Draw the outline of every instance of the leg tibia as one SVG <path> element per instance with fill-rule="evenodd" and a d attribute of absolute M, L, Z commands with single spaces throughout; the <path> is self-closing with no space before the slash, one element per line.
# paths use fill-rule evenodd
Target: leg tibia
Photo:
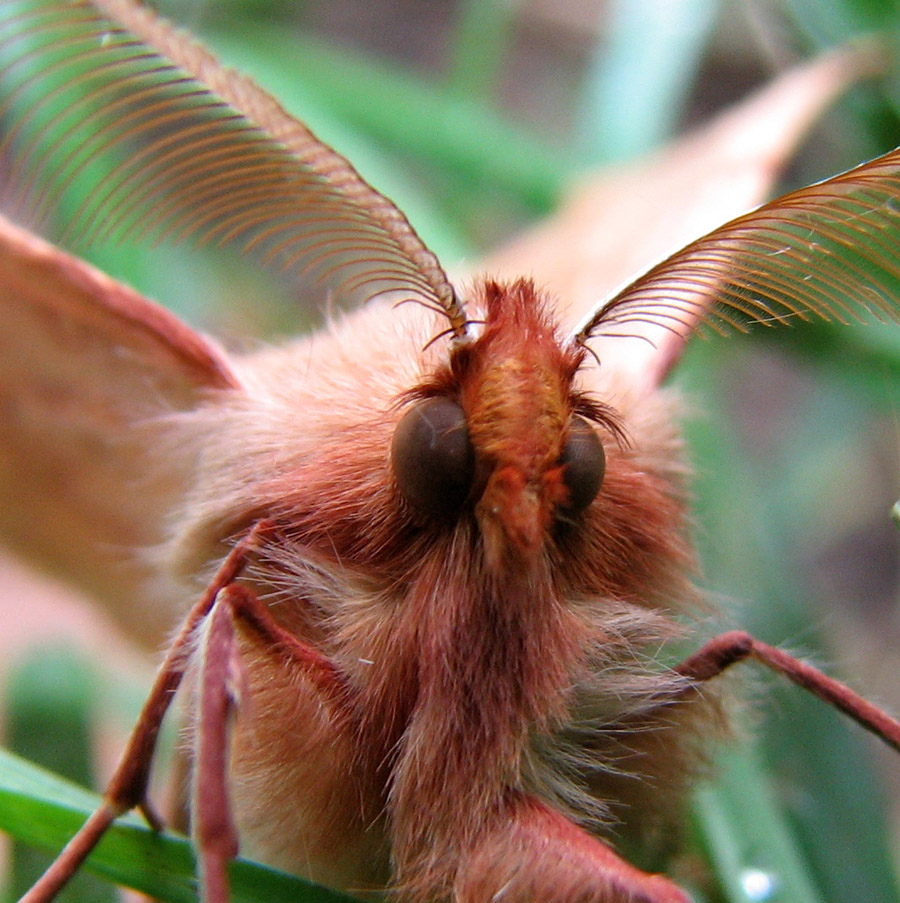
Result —
<path fill-rule="evenodd" d="M 828 676 L 816 668 L 775 647 L 762 642 L 743 631 L 731 631 L 714 638 L 675 668 L 678 673 L 698 681 L 704 681 L 714 678 L 733 664 L 752 658 L 784 676 L 846 714 L 900 752 L 900 722 L 886 714 L 883 710 L 864 699 L 844 684 Z"/>

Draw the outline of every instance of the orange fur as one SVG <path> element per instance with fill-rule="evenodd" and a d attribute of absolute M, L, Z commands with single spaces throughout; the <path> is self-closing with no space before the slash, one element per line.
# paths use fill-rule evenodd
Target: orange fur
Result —
<path fill-rule="evenodd" d="M 656 644 L 681 632 L 668 613 L 689 610 L 693 604 L 676 431 L 665 423 L 675 407 L 669 392 L 617 386 L 591 359 L 563 351 L 547 303 L 527 281 L 507 286 L 486 283 L 476 289 L 486 321 L 482 336 L 447 363 L 438 349 L 421 350 L 440 323 L 419 308 L 369 307 L 315 337 L 238 365 L 241 390 L 214 395 L 206 408 L 173 418 L 169 426 L 181 447 L 193 435 L 199 475 L 168 549 L 174 570 L 195 574 L 205 551 L 259 517 L 274 517 L 279 525 L 251 574 L 280 625 L 327 654 L 347 677 L 354 697 L 350 727 L 337 725 L 302 681 L 296 682 L 270 651 L 250 644 L 246 651 L 251 694 L 236 723 L 233 788 L 239 824 L 249 849 L 283 867 L 359 891 L 391 869 L 394 885 L 412 901 L 448 899 L 462 863 L 498 826 L 509 793 L 525 793 L 595 828 L 614 817 L 630 823 L 634 814 L 597 791 L 665 773 L 655 809 L 670 812 L 696 761 L 690 732 L 670 729 L 690 703 L 673 704 L 687 685 L 652 660 Z M 539 495 L 530 541 L 520 542 L 518 514 L 467 506 L 457 518 L 423 523 L 394 489 L 386 448 L 410 397 L 437 392 L 458 396 L 466 411 L 487 487 L 498 471 L 512 468 Z M 551 524 L 561 495 L 552 477 L 565 423 L 573 410 L 598 411 L 608 467 L 600 496 L 576 524 Z M 620 727 L 641 725 L 639 747 L 661 733 L 669 740 L 663 766 L 621 747 Z M 321 851 L 337 840 L 370 856 L 342 856 L 329 868 Z M 311 774 L 321 775 L 300 802 L 283 788 L 308 786 Z M 585 859 L 582 886 L 595 880 Z M 340 396 L 328 383 L 340 372 Z"/>

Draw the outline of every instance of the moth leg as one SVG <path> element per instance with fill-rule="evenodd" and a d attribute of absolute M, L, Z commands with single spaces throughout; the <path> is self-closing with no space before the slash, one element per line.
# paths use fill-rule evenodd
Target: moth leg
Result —
<path fill-rule="evenodd" d="M 733 664 L 750 659 L 754 659 L 786 677 L 844 713 L 900 753 L 900 723 L 878 707 L 864 699 L 844 684 L 830 677 L 811 665 L 799 660 L 782 650 L 762 642 L 743 631 L 729 631 L 714 638 L 673 669 L 678 673 L 697 681 L 705 681 L 717 676 Z"/>
<path fill-rule="evenodd" d="M 261 521 L 232 549 L 201 598 L 190 612 L 161 665 L 126 748 L 104 794 L 103 802 L 81 827 L 35 884 L 22 897 L 18 903 L 48 903 L 74 874 L 116 818 L 133 808 L 138 808 L 152 827 L 159 831 L 164 823 L 146 799 L 149 775 L 162 720 L 184 675 L 190 646 L 198 623 L 207 615 L 220 591 L 238 576 L 264 533 L 270 529 L 269 523 Z"/>
<path fill-rule="evenodd" d="M 197 805 L 193 828 L 198 848 L 202 899 L 207 903 L 224 903 L 228 900 L 227 863 L 238 853 L 238 841 L 231 814 L 226 783 L 227 766 L 228 721 L 240 698 L 240 674 L 236 659 L 236 644 L 231 613 L 228 606 L 229 588 L 225 588 L 220 594 L 209 615 L 197 650 L 201 660 L 201 671 L 198 693 L 198 720 L 194 796 Z"/>
<path fill-rule="evenodd" d="M 646 873 L 629 864 L 601 840 L 593 836 L 562 815 L 533 797 L 522 797 L 508 819 L 504 821 L 480 844 L 474 854 L 462 863 L 454 897 L 455 903 L 484 903 L 500 899 L 507 903 L 529 903 L 540 900 L 552 900 L 558 903 L 689 903 L 689 895 L 662 875 Z"/>
<path fill-rule="evenodd" d="M 238 838 L 231 811 L 228 787 L 228 757 L 231 717 L 240 705 L 243 695 L 244 672 L 241 667 L 237 631 L 250 630 L 269 648 L 290 659 L 291 669 L 299 669 L 328 700 L 338 706 L 347 701 L 341 672 L 328 658 L 277 625 L 267 609 L 250 589 L 238 584 L 230 584 L 222 589 L 202 627 L 199 645 L 198 712 L 193 802 L 194 823 L 193 828 L 199 855 L 202 898 L 206 903 L 228 903 L 227 864 L 238 853 Z"/>

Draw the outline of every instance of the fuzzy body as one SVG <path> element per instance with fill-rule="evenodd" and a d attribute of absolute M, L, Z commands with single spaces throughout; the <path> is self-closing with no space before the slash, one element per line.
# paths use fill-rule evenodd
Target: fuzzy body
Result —
<path fill-rule="evenodd" d="M 357 893 L 392 883 L 414 901 L 450 899 L 476 852 L 534 798 L 595 831 L 619 822 L 625 831 L 645 835 L 670 816 L 697 758 L 690 725 L 712 711 L 654 659 L 657 648 L 682 630 L 675 619 L 696 601 L 687 577 L 692 561 L 685 537 L 682 465 L 671 392 L 616 383 L 615 375 L 562 349 L 547 303 L 525 281 L 511 286 L 480 285 L 475 293 L 487 322 L 480 339 L 448 359 L 445 345 L 428 343 L 441 324 L 418 306 L 372 305 L 309 339 L 262 351 L 234 363 L 241 390 L 216 393 L 205 407 L 171 419 L 172 436 L 195 447 L 198 476 L 167 550 L 171 572 L 187 576 L 208 568 L 209 549 L 261 517 L 275 517 L 281 526 L 252 570 L 252 580 L 281 627 L 327 655 L 346 677 L 350 702 L 339 706 L 325 698 L 281 655 L 244 632 L 243 651 L 249 691 L 238 712 L 232 754 L 232 792 L 244 851 L 281 867 Z M 392 434 L 411 398 L 454 395 L 465 410 L 478 460 L 475 495 L 454 515 L 429 519 L 410 509 L 397 490 L 388 458 Z M 597 424 L 608 458 L 605 480 L 593 505 L 573 519 L 553 516 L 566 495 L 559 478 L 560 437 L 573 410 L 600 409 L 610 422 Z"/>

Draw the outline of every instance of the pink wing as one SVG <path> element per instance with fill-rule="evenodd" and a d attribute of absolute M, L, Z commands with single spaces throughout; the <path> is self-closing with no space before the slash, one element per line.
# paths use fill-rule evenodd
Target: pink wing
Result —
<path fill-rule="evenodd" d="M 171 623 L 171 612 L 146 603 L 156 600 L 148 582 L 152 572 L 143 552 L 161 540 L 165 515 L 184 488 L 190 463 L 171 455 L 155 455 L 153 467 L 148 456 L 161 442 L 160 416 L 196 405 L 206 394 L 237 385 L 221 352 L 169 313 L 87 265 L 0 219 L 0 414 L 0 530 L 10 547 L 109 602 L 111 610 L 130 608 L 129 617 L 143 617 L 155 627 Z"/>
<path fill-rule="evenodd" d="M 167 238 L 237 246 L 291 272 L 299 281 L 360 301 L 389 288 L 444 313 L 457 334 L 464 328 L 464 314 L 434 255 L 423 246 L 401 213 L 357 175 L 353 168 L 248 79 L 224 67 L 186 35 L 132 0 L 34 0 L 23 3 L 0 0 L 0 26 L 3 133 L 0 146 L 11 203 L 39 223 L 55 209 L 74 181 L 86 181 L 85 200 L 67 219 L 67 237 L 77 242 L 123 238 Z M 0 230 L 0 506 L 0 531 L 9 545 L 105 601 L 123 621 L 144 617 L 153 636 L 173 622 L 168 605 L 182 603 L 154 581 L 152 549 L 164 539 L 166 521 L 177 507 L 194 463 L 159 420 L 237 383 L 223 355 L 168 313 L 80 262 L 5 223 Z"/>
<path fill-rule="evenodd" d="M 597 315 L 600 303 L 654 264 L 709 231 L 709 241 L 716 241 L 716 227 L 755 206 L 770 196 L 773 182 L 807 130 L 828 104 L 852 82 L 879 71 L 885 64 L 878 46 L 860 44 L 834 51 L 789 70 L 759 92 L 673 144 L 649 156 L 583 180 L 554 216 L 492 255 L 483 268 L 510 278 L 528 273 L 558 297 L 568 323 Z M 606 324 L 599 324 L 592 347 L 606 366 L 652 386 L 665 377 L 682 352 L 685 341 L 715 302 L 720 271 L 686 297 L 681 284 L 679 315 L 683 328 L 671 329 L 662 320 L 662 303 L 653 311 L 635 303 L 625 333 L 636 338 L 603 337 Z M 671 280 L 656 293 L 673 298 L 673 282 L 697 279 L 695 262 L 678 255 L 662 265 Z M 621 295 L 631 300 L 637 287 L 629 286 Z"/>

